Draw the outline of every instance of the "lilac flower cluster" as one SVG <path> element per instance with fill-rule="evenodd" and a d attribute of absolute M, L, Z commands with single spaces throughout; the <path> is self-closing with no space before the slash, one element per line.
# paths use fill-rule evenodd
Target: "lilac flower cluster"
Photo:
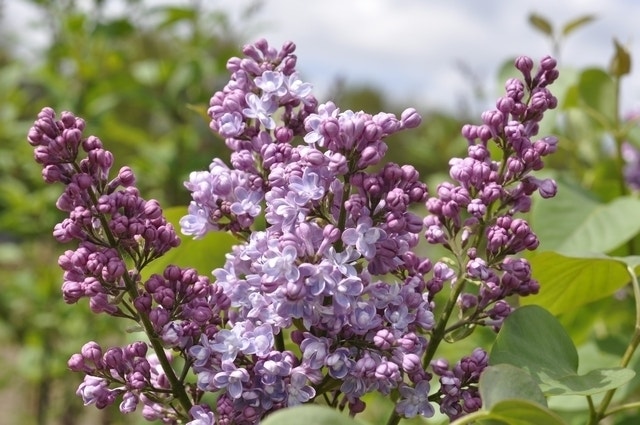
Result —
<path fill-rule="evenodd" d="M 231 300 L 229 330 L 192 348 L 201 390 L 227 389 L 222 401 L 234 406 L 233 412 L 249 411 L 257 417 L 275 407 L 297 405 L 322 394 L 337 405 L 361 408 L 363 395 L 372 391 L 400 394 L 396 410 L 400 416 L 429 415 L 434 411 L 428 399 L 430 374 L 422 365 L 434 324 L 434 296 L 448 283 L 472 280 L 480 287 L 477 294 L 458 292 L 464 325 L 487 324 L 497 327 L 511 310 L 504 298 L 513 294 L 526 295 L 538 291 L 527 261 L 506 256 L 537 247 L 537 239 L 524 220 L 513 216 L 528 209 L 532 193 L 537 189 L 545 198 L 555 194 L 555 183 L 536 179 L 528 174 L 543 167 L 541 157 L 555 151 L 555 138 L 530 142 L 544 111 L 557 103 L 545 87 L 558 75 L 553 60 L 545 58 L 537 75 L 531 76 L 533 62 L 522 57 L 516 65 L 524 74 L 524 81 L 510 80 L 496 110 L 483 114 L 484 126 L 466 126 L 463 131 L 470 143 L 469 158 L 451 160 L 451 176 L 459 184 L 444 183 L 438 187 L 438 197 L 427 198 L 427 189 L 412 166 L 389 163 L 372 172 L 387 150 L 384 138 L 400 130 L 417 126 L 421 119 L 413 109 L 406 110 L 399 119 L 390 114 L 341 111 L 331 102 L 316 106 L 306 83 L 298 82 L 291 43 L 278 52 L 262 41 L 245 48 L 246 59 L 231 59 L 228 67 L 232 74 L 229 84 L 210 100 L 211 127 L 221 135 L 232 152 L 231 167 L 214 158 L 208 172 L 194 172 L 186 184 L 194 200 L 181 222 L 183 234 L 200 237 L 210 230 L 227 229 L 246 238 L 227 257 L 225 265 L 212 272 Z M 450 247 L 459 257 L 468 256 L 466 269 L 460 270 L 445 262 L 432 263 L 414 252 L 425 225 L 427 240 Z M 477 400 L 477 394 L 470 390 L 451 392 L 441 400 L 445 413 L 458 417 L 461 397 Z M 284 350 L 283 329 L 294 327 L 291 337 L 303 355 L 297 359 Z M 502 163 L 491 160 L 487 142 L 493 138 L 506 156 Z M 486 362 L 478 362 L 477 374 L 458 377 L 458 388 L 476 381 Z M 425 201 L 430 214 L 423 220 L 409 209 Z M 262 211 L 266 220 L 266 230 L 252 230 L 251 224 Z M 251 423 L 254 418 L 235 414 L 223 423 Z M 278 359 L 271 367 L 279 372 L 263 369 L 262 362 L 274 356 Z M 295 136 L 302 136 L 304 143 L 293 145 Z M 467 401 L 465 411 L 480 403 Z M 469 250 L 458 251 L 454 243 Z"/>
<path fill-rule="evenodd" d="M 179 221 L 184 234 L 199 238 L 211 231 L 229 231 L 240 239 L 222 266 L 213 270 L 214 284 L 194 270 L 168 266 L 162 274 L 143 279 L 140 270 L 180 242 L 156 201 L 140 198 L 131 169 L 124 167 L 112 181 L 107 178 L 114 159 L 95 136 L 83 139 L 84 121 L 65 112 L 57 122 L 52 109 L 44 108 L 28 135 L 47 182 L 62 182 L 66 188 L 57 205 L 70 216 L 54 229 L 59 242 L 80 241 L 77 249 L 61 255 L 59 263 L 65 272 L 64 297 L 70 304 L 88 296 L 92 310 L 135 320 L 149 337 L 149 342 L 104 350 L 93 341 L 70 359 L 69 368 L 87 374 L 78 391 L 86 403 L 102 408 L 121 397 L 120 411 L 131 412 L 141 403 L 144 418 L 198 425 L 252 425 L 274 410 L 318 400 L 355 415 L 364 409 L 363 395 L 375 391 L 397 399 L 390 425 L 403 417 L 434 415 L 434 402 L 452 419 L 481 407 L 476 384 L 488 358 L 480 348 L 450 369 L 447 361 L 434 358 L 440 341 L 467 336 L 478 324 L 498 328 L 511 309 L 505 297 L 535 293 L 538 289 L 528 263 L 514 254 L 538 246 L 538 239 L 518 213 L 528 211 L 534 191 L 547 198 L 555 194 L 555 183 L 530 175 L 543 166 L 542 158 L 555 150 L 557 139 L 533 140 L 543 113 L 557 103 L 546 87 L 557 77 L 554 60 L 545 57 L 535 75 L 530 58 L 515 61 L 524 78 L 510 80 L 495 110 L 484 113 L 482 126 L 465 126 L 462 133 L 469 141 L 468 158 L 450 160 L 452 182 L 442 183 L 431 198 L 415 167 L 382 162 L 390 134 L 418 126 L 422 119 L 413 108 L 400 114 L 341 111 L 332 101 L 320 105 L 296 71 L 295 45 L 287 43 L 278 51 L 262 40 L 244 48 L 245 59 L 229 59 L 230 82 L 210 100 L 211 128 L 220 135 L 231 152 L 230 165 L 216 157 L 207 171 L 193 171 L 185 185 L 193 196 L 186 216 Z M 435 262 L 417 252 L 421 238 L 449 249 L 453 257 Z M 449 299 L 436 320 L 436 296 L 448 287 Z M 492 160 L 488 144 L 492 140 L 503 154 L 501 161 Z M 215 407 L 203 402 L 207 393 L 217 393 Z M 440 387 L 430 395 L 433 375 L 439 376 Z M 425 204 L 429 214 L 423 218 L 414 211 Z M 458 321 L 449 320 L 457 308 Z"/>
<path fill-rule="evenodd" d="M 554 136 L 535 139 L 543 113 L 557 106 L 557 100 L 546 87 L 557 78 L 556 60 L 544 57 L 536 74 L 532 74 L 533 61 L 525 56 L 516 60 L 515 66 L 523 75 L 522 79 L 509 79 L 505 86 L 506 94 L 496 102 L 496 108 L 482 113 L 483 125 L 464 125 L 462 133 L 469 143 L 467 158 L 453 158 L 450 162 L 450 176 L 454 181 L 440 184 L 437 188 L 437 196 L 429 198 L 426 205 L 430 213 L 424 220 L 426 228 L 425 236 L 430 243 L 443 245 L 453 253 L 461 267 L 457 279 L 463 283 L 458 286 L 458 304 L 465 323 L 488 324 L 497 327 L 512 310 L 504 298 L 514 295 L 524 296 L 537 293 L 539 285 L 531 276 L 531 269 L 527 260 L 513 256 L 524 250 L 533 250 L 540 244 L 525 219 L 515 217 L 517 213 L 530 211 L 532 193 L 537 192 L 544 198 L 554 197 L 557 189 L 552 179 L 537 179 L 531 173 L 543 167 L 543 157 L 556 151 L 558 141 Z M 502 157 L 499 161 L 491 159 L 489 141 L 496 144 Z M 441 289 L 430 287 L 431 293 Z"/>
<path fill-rule="evenodd" d="M 146 356 L 148 345 L 143 342 L 133 343 L 125 348 L 115 347 L 104 351 L 96 342 L 90 342 L 69 360 L 69 369 L 87 374 L 78 391 L 85 403 L 104 408 L 122 396 L 121 411 L 128 414 L 142 402 L 144 416 L 150 420 L 186 417 L 186 413 L 168 407 L 178 381 L 169 365 L 169 355 L 164 352 L 165 348 L 180 352 L 188 348 L 205 334 L 213 335 L 221 323 L 220 315 L 228 309 L 230 304 L 221 287 L 210 283 L 208 278 L 199 275 L 194 270 L 168 266 L 162 275 L 153 275 L 142 283 L 140 271 L 149 263 L 180 243 L 172 225 L 163 217 L 158 201 L 142 199 L 134 186 L 135 176 L 128 167 L 123 167 L 114 179 L 109 180 L 109 172 L 113 162 L 113 155 L 103 148 L 100 140 L 93 135 L 83 139 L 84 121 L 65 111 L 57 121 L 52 108 L 43 108 L 27 137 L 35 149 L 35 160 L 43 165 L 43 177 L 48 183 L 61 182 L 66 186 L 57 203 L 58 208 L 70 215 L 54 228 L 54 235 L 59 242 L 78 241 L 77 249 L 65 251 L 57 261 L 64 271 L 63 298 L 70 304 L 87 297 L 92 311 L 135 320 L 146 332 L 153 343 L 154 352 Z M 183 411 L 192 405 L 183 393 Z"/>
<path fill-rule="evenodd" d="M 299 81 L 294 70 L 293 45 L 287 44 L 278 53 L 262 41 L 245 48 L 246 60 L 232 59 L 228 67 L 232 73 L 231 82 L 210 100 L 211 127 L 221 135 L 232 152 L 230 168 L 215 158 L 208 172 L 193 172 L 186 186 L 194 196 L 187 215 L 181 222 L 183 233 L 199 237 L 209 230 L 226 229 L 246 237 L 246 242 L 235 247 L 223 267 L 212 272 L 232 303 L 227 329 L 191 348 L 199 388 L 206 391 L 226 390 L 219 403 L 233 405 L 231 418 L 220 413 L 220 423 L 250 423 L 274 408 L 299 404 L 328 393 L 355 413 L 362 408 L 361 396 L 376 389 L 386 394 L 412 383 L 429 384 L 419 362 L 427 341 L 417 331 L 431 329 L 434 321 L 430 303 L 423 299 L 424 277 L 432 265 L 412 252 L 422 229 L 421 219 L 407 208 L 426 200 L 426 188 L 413 167 L 387 164 L 374 173 L 365 170 L 379 163 L 387 148 L 384 138 L 398 131 L 418 125 L 421 118 L 410 108 L 399 119 L 392 115 L 343 111 L 330 102 L 318 106 L 308 84 Z M 283 329 L 294 327 L 292 338 L 303 354 L 298 358 L 283 348 Z M 249 229 L 254 219 L 263 210 L 268 228 L 261 231 Z M 393 285 L 382 281 L 380 277 L 391 273 L 398 279 Z M 302 135 L 305 143 L 292 145 L 293 137 Z"/>
<path fill-rule="evenodd" d="M 441 359 L 433 361 L 431 365 L 433 372 L 439 377 L 440 387 L 435 396 L 442 412 L 452 419 L 460 417 L 465 413 L 470 413 L 476 411 L 481 407 L 482 403 L 477 385 L 482 372 L 488 365 L 488 354 L 482 349 L 476 348 L 470 356 L 464 357 L 452 368 L 449 367 L 449 363 L 445 360 Z"/>

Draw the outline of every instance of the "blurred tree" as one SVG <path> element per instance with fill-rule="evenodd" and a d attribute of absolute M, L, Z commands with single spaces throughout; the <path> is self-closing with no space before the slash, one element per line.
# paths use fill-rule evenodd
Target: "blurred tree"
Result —
<path fill-rule="evenodd" d="M 157 198 L 166 206 L 188 203 L 188 194 L 181 186 L 190 170 L 204 168 L 225 146 L 215 140 L 203 115 L 212 93 L 227 81 L 226 62 L 229 57 L 238 55 L 242 36 L 231 24 L 227 15 L 208 7 L 201 1 L 192 1 L 186 6 L 169 5 L 155 6 L 139 0 L 126 0 L 119 11 L 117 2 L 102 0 L 80 2 L 72 0 L 23 0 L 38 11 L 37 21 L 28 30 L 46 32 L 49 43 L 33 58 L 19 57 L 9 40 L 20 46 L 26 34 L 1 34 L 0 40 L 0 272 L 3 295 L 0 299 L 0 339 L 3 343 L 2 357 L 12 363 L 0 373 L 0 383 L 7 386 L 0 394 L 12 394 L 21 381 L 28 387 L 18 398 L 20 404 L 6 420 L 13 423 L 34 424 L 79 424 L 82 401 L 74 395 L 79 377 L 69 378 L 66 362 L 70 354 L 79 350 L 86 341 L 96 338 L 122 345 L 123 329 L 114 329 L 111 321 L 91 313 L 86 305 L 71 308 L 63 303 L 60 295 L 61 273 L 55 262 L 63 247 L 51 243 L 51 229 L 63 216 L 53 208 L 61 188 L 43 185 L 38 166 L 32 160 L 32 150 L 25 140 L 28 129 L 42 106 L 53 106 L 58 112 L 69 110 L 86 119 L 88 131 L 100 137 L 116 157 L 115 171 L 124 163 L 133 167 L 146 198 Z M 103 423 L 130 423 L 140 417 L 124 417 L 107 409 L 98 420 Z M 249 22 L 258 6 L 258 1 L 246 11 L 245 22 Z"/>

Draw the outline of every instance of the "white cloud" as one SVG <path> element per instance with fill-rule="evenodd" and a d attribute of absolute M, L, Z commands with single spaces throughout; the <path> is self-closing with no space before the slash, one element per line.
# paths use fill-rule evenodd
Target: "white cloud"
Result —
<path fill-rule="evenodd" d="M 640 14 L 640 2 L 633 0 L 525 0 L 514 1 L 494 0 L 329 0 L 315 1 L 293 0 L 264 0 L 263 8 L 251 23 L 237 22 L 253 38 L 264 37 L 277 46 L 290 39 L 298 45 L 299 67 L 306 78 L 320 88 L 326 88 L 338 74 L 349 82 L 375 84 L 395 98 L 411 95 L 425 104 L 453 107 L 466 82 L 456 68 L 456 62 L 463 61 L 487 84 L 494 81 L 497 68 L 506 58 L 525 54 L 537 59 L 550 52 L 550 44 L 527 24 L 527 16 L 532 10 L 548 17 L 556 27 L 578 16 L 589 13 L 599 15 L 595 22 L 571 35 L 566 41 L 562 53 L 563 64 L 578 67 L 589 65 L 607 66 L 613 51 L 612 37 L 630 45 L 632 57 L 640 58 L 637 18 Z M 636 77 L 625 82 L 624 105 L 640 105 L 640 79 Z M 237 14 L 254 0 L 228 0 L 211 2 L 211 6 Z M 12 2 L 8 2 L 8 14 L 12 13 Z M 148 3 L 157 3 L 161 0 L 147 0 Z"/>

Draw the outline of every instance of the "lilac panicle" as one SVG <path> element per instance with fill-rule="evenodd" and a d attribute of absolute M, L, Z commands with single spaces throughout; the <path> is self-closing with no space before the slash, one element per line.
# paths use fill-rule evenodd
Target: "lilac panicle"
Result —
<path fill-rule="evenodd" d="M 472 281 L 479 287 L 478 295 L 466 294 L 460 286 L 459 304 L 463 305 L 469 321 L 498 327 L 511 310 L 503 299 L 512 295 L 524 296 L 537 293 L 539 285 L 532 277 L 526 260 L 511 257 L 525 250 L 535 250 L 540 242 L 525 220 L 517 217 L 517 213 L 530 211 L 532 194 L 537 191 L 543 198 L 554 197 L 557 185 L 550 179 L 538 179 L 532 173 L 544 167 L 543 158 L 556 150 L 558 140 L 554 137 L 537 138 L 538 124 L 547 110 L 555 108 L 558 102 L 546 87 L 557 78 L 556 62 L 550 57 L 543 58 L 536 73 L 532 75 L 533 63 L 530 58 L 522 57 L 516 60 L 516 67 L 524 74 L 522 79 L 509 79 L 505 86 L 506 94 L 496 102 L 496 108 L 482 113 L 482 125 L 465 125 L 461 132 L 468 142 L 468 157 L 450 160 L 450 176 L 453 181 L 440 184 L 437 189 L 437 195 L 428 199 L 425 205 L 430 213 L 424 220 L 426 228 L 425 237 L 431 244 L 441 244 L 458 256 L 466 265 L 466 270 L 459 271 L 461 279 Z M 493 143 L 501 150 L 502 160 L 492 159 L 488 144 Z"/>
<path fill-rule="evenodd" d="M 113 180 L 108 178 L 114 159 L 96 136 L 83 137 L 85 122 L 65 111 L 57 121 L 51 108 L 43 109 L 28 135 L 46 182 L 60 182 L 66 186 L 56 205 L 70 215 L 53 230 L 59 242 L 77 241 L 77 249 L 65 251 L 58 261 L 64 272 L 63 297 L 69 304 L 88 297 L 92 310 L 135 320 L 149 336 L 149 342 L 105 349 L 91 341 L 69 359 L 68 368 L 87 375 L 77 391 L 85 403 L 102 408 L 121 398 L 120 409 L 124 414 L 140 408 L 145 419 L 194 425 L 253 425 L 275 410 L 310 402 L 321 396 L 354 415 L 365 409 L 364 395 L 373 392 L 397 396 L 394 417 L 434 416 L 435 404 L 452 419 L 482 407 L 476 384 L 489 359 L 480 348 L 453 366 L 434 356 L 441 340 L 456 337 L 451 329 L 464 331 L 480 324 L 497 330 L 513 309 L 504 298 L 538 292 L 529 263 L 516 254 L 538 247 L 538 238 L 519 213 L 528 211 L 535 191 L 545 198 L 556 195 L 556 183 L 532 175 L 558 147 L 555 137 L 537 138 L 538 122 L 558 103 L 547 88 L 557 76 L 554 59 L 544 58 L 536 70 L 531 59 L 520 57 L 515 63 L 523 78 L 506 81 L 506 94 L 481 116 L 482 124 L 463 126 L 462 133 L 468 142 L 467 157 L 450 159 L 450 179 L 430 193 L 414 166 L 383 162 L 389 135 L 420 125 L 421 117 L 412 107 L 399 115 L 341 110 L 332 101 L 320 104 L 296 71 L 295 45 L 287 42 L 278 50 L 262 39 L 243 48 L 244 57 L 228 60 L 229 82 L 211 97 L 208 110 L 211 129 L 222 137 L 230 152 L 230 160 L 213 159 L 207 171 L 193 171 L 184 185 L 193 198 L 180 225 L 183 234 L 199 239 L 212 231 L 228 231 L 240 239 L 213 273 L 213 282 L 191 269 L 169 266 L 161 273 L 143 279 L 140 270 L 180 242 L 172 226 L 167 222 L 157 201 L 140 198 L 132 170 L 124 166 Z M 438 292 L 452 290 L 449 315 L 456 308 L 459 320 L 454 324 L 434 316 Z M 452 258 L 431 261 L 417 248 L 422 237 L 449 250 Z M 196 377 L 173 371 L 172 357 L 180 357 Z M 205 405 L 206 393 L 216 393 L 215 406 Z M 499 160 L 492 158 L 491 142 L 503 154 Z M 433 375 L 439 377 L 439 390 L 432 390 Z M 418 215 L 420 205 L 426 206 L 427 216 Z"/>
<path fill-rule="evenodd" d="M 391 114 L 342 111 L 332 102 L 318 105 L 310 91 L 294 94 L 285 82 L 295 71 L 292 44 L 278 52 L 261 41 L 244 49 L 249 58 L 230 60 L 231 81 L 210 102 L 211 128 L 220 134 L 232 152 L 231 167 L 214 158 L 209 172 L 194 172 L 185 186 L 193 193 L 193 202 L 181 223 L 184 234 L 200 237 L 212 230 L 229 230 L 244 239 L 212 274 L 231 302 L 229 328 L 191 348 L 197 363 L 195 370 L 204 377 L 200 385 L 206 391 L 224 390 L 237 413 L 251 406 L 251 414 L 259 416 L 275 408 L 295 404 L 327 391 L 322 384 L 322 376 L 342 382 L 339 389 L 350 406 L 358 406 L 367 392 L 401 393 L 396 412 L 405 417 L 434 414 L 429 395 L 431 374 L 423 366 L 431 332 L 439 332 L 433 312 L 435 295 L 449 283 L 458 292 L 458 306 L 468 324 L 483 324 L 497 329 L 512 310 L 504 298 L 513 295 L 528 295 L 539 290 L 526 261 L 511 256 L 525 249 L 536 249 L 538 241 L 526 222 L 515 214 L 529 210 L 531 195 L 537 190 L 545 198 L 555 195 L 555 183 L 530 174 L 544 166 L 542 158 L 556 150 L 556 138 L 534 139 L 543 113 L 558 103 L 546 88 L 557 76 L 554 61 L 546 57 L 534 75 L 531 59 L 521 57 L 516 64 L 524 79 L 507 81 L 507 94 L 498 101 L 495 109 L 482 114 L 483 125 L 463 127 L 463 133 L 469 141 L 468 157 L 450 160 L 452 182 L 441 184 L 432 198 L 413 167 L 388 163 L 372 172 L 371 167 L 380 164 L 388 147 L 383 139 L 397 131 L 417 126 L 421 119 L 414 109 L 406 110 L 399 119 Z M 240 368 L 226 364 L 245 365 L 253 350 L 249 329 L 269 324 L 274 337 L 259 358 L 279 352 L 277 342 L 285 328 L 296 327 L 291 340 L 299 346 L 302 355 L 287 365 L 298 373 L 266 377 L 262 368 Z M 485 363 L 471 376 L 441 377 L 452 391 L 440 399 L 441 410 L 453 418 L 481 407 L 474 385 Z M 413 252 L 423 231 L 430 243 L 440 243 L 468 262 L 464 271 L 441 262 L 435 264 Z M 503 162 L 492 160 L 488 145 L 491 140 L 505 153 Z M 253 231 L 253 222 L 258 212 L 265 214 L 266 229 Z M 430 215 L 422 219 L 409 208 L 425 202 Z M 252 423 L 248 415 L 235 413 L 223 420 Z M 466 280 L 479 283 L 477 295 L 463 291 Z"/>

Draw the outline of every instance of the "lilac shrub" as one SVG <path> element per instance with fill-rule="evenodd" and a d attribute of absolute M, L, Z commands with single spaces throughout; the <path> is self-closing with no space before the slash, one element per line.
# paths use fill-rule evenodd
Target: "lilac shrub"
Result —
<path fill-rule="evenodd" d="M 509 80 L 496 108 L 482 114 L 483 125 L 467 125 L 461 130 L 468 143 L 468 157 L 450 159 L 450 181 L 440 184 L 431 197 L 414 166 L 383 162 L 388 135 L 418 126 L 422 120 L 414 108 L 400 114 L 341 111 L 333 102 L 317 103 L 310 84 L 301 80 L 296 70 L 295 45 L 288 42 L 278 51 L 262 40 L 244 48 L 245 57 L 229 59 L 230 82 L 210 100 L 211 129 L 222 137 L 231 152 L 229 164 L 215 157 L 207 171 L 193 171 L 185 184 L 193 199 L 180 223 L 182 233 L 199 239 L 213 230 L 233 233 L 240 241 L 226 257 L 225 263 L 212 271 L 213 280 L 173 265 L 143 281 L 140 270 L 180 242 L 156 200 L 144 200 L 137 191 L 132 170 L 125 166 L 109 180 L 113 158 L 96 136 L 83 137 L 84 121 L 65 111 L 57 121 L 53 109 L 44 108 L 28 135 L 47 183 L 60 182 L 66 187 L 56 206 L 70 215 L 53 230 L 58 242 L 76 242 L 77 249 L 65 251 L 58 262 L 64 271 L 63 298 L 70 304 L 87 297 L 92 311 L 136 321 L 147 338 L 124 347 L 105 348 L 91 341 L 69 359 L 69 369 L 86 374 L 77 394 L 100 409 L 121 399 L 120 410 L 126 414 L 140 408 L 145 419 L 196 425 L 254 424 L 274 410 L 316 401 L 356 414 L 365 409 L 363 395 L 377 391 L 397 401 L 389 423 L 397 423 L 401 417 L 432 416 L 437 408 L 452 419 L 481 408 L 477 382 L 489 359 L 481 347 L 452 366 L 436 356 L 439 342 L 464 337 L 479 325 L 497 329 L 512 310 L 507 299 L 538 292 L 529 263 L 516 254 L 537 248 L 538 240 L 521 213 L 528 211 L 535 191 L 545 198 L 555 196 L 555 182 L 536 178 L 531 173 L 543 167 L 543 157 L 555 151 L 557 140 L 552 137 L 536 138 L 539 120 L 557 103 L 546 87 L 558 76 L 553 58 L 544 58 L 535 72 L 533 61 L 522 56 L 515 63 L 523 78 Z M 418 243 L 422 240 L 448 249 L 450 257 L 433 262 Z"/>

